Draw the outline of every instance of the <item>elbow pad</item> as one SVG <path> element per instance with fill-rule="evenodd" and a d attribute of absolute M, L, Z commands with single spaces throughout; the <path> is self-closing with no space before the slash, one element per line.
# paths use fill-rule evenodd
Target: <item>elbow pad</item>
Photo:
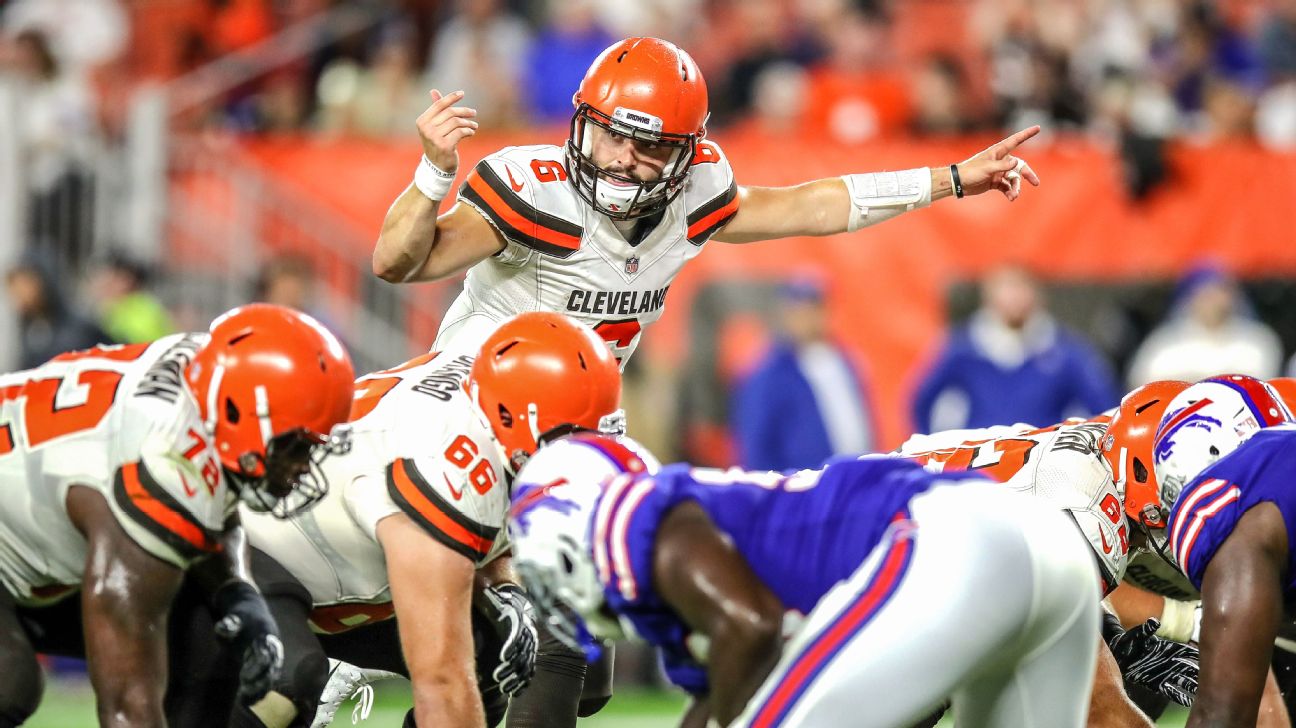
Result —
<path fill-rule="evenodd" d="M 930 170 L 926 167 L 899 171 L 844 175 L 842 179 L 846 185 L 851 203 L 847 231 L 851 232 L 886 220 L 913 209 L 925 207 L 931 204 L 932 183 Z"/>

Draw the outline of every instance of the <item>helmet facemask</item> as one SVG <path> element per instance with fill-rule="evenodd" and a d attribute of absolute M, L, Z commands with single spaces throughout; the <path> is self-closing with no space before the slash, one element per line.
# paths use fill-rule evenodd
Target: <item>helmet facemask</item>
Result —
<path fill-rule="evenodd" d="M 328 493 L 328 480 L 321 466 L 329 455 L 343 455 L 350 451 L 350 425 L 337 425 L 328 437 L 299 429 L 280 434 L 269 440 L 264 455 L 253 450 L 238 456 L 238 469 L 226 468 L 226 473 L 235 485 L 241 501 L 254 512 L 267 512 L 283 520 L 303 512 L 323 498 Z"/>
<path fill-rule="evenodd" d="M 616 617 L 602 615 L 608 609 L 594 574 L 594 566 L 584 554 L 579 543 L 566 534 L 558 535 L 556 549 L 540 559 L 515 559 L 514 567 L 540 618 L 553 636 L 570 649 L 583 653 L 588 661 L 597 660 L 601 653 L 601 641 L 622 638 L 626 635 Z"/>
<path fill-rule="evenodd" d="M 619 107 L 610 116 L 582 102 L 573 116 L 566 150 L 569 162 L 571 180 L 579 195 L 594 208 L 614 220 L 630 220 L 654 214 L 666 208 L 681 192 L 696 150 L 697 134 L 668 133 L 661 130 L 661 120 L 644 113 Z M 601 168 L 593 159 L 593 135 L 589 125 L 599 127 L 609 134 L 627 137 L 648 144 L 672 149 L 659 178 L 652 181 L 644 181 L 628 174 L 612 172 Z"/>

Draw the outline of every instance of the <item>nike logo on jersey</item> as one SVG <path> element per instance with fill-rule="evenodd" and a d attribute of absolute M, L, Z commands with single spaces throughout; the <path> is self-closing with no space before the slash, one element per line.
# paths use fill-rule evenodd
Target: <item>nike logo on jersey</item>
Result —
<path fill-rule="evenodd" d="M 463 495 L 463 488 L 456 489 L 450 479 L 443 473 L 443 478 L 452 497 L 457 501 L 461 500 Z"/>
<path fill-rule="evenodd" d="M 515 192 L 522 191 L 523 185 L 515 180 L 511 172 L 510 168 L 506 166 L 506 172 L 511 189 Z"/>

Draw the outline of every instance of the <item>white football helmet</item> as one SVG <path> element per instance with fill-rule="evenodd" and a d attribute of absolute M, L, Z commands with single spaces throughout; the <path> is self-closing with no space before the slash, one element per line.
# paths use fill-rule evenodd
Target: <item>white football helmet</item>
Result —
<path fill-rule="evenodd" d="M 1262 428 L 1292 421 L 1293 417 L 1275 390 L 1263 381 L 1244 375 L 1225 375 L 1204 380 L 1187 388 L 1171 401 L 1157 429 L 1153 444 L 1153 468 L 1163 509 L 1170 509 L 1186 486 L 1202 471 L 1219 459 L 1232 452 Z"/>
<path fill-rule="evenodd" d="M 605 606 L 603 590 L 594 561 L 591 534 L 593 516 L 606 485 L 615 478 L 631 478 L 656 472 L 661 466 L 647 450 L 628 437 L 592 432 L 580 432 L 545 444 L 523 465 L 513 488 L 508 528 L 513 552 L 513 563 L 523 585 L 553 634 L 570 648 L 584 651 L 589 659 L 597 658 L 599 640 L 620 639 L 630 632 Z"/>

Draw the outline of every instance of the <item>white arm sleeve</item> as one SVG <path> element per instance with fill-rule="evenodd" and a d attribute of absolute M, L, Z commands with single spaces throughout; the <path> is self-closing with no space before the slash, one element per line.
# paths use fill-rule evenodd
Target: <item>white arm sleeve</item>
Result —
<path fill-rule="evenodd" d="M 888 220 L 904 212 L 930 205 L 932 188 L 930 169 L 926 167 L 901 171 L 846 175 L 842 177 L 852 203 L 847 229 L 850 232 Z"/>

